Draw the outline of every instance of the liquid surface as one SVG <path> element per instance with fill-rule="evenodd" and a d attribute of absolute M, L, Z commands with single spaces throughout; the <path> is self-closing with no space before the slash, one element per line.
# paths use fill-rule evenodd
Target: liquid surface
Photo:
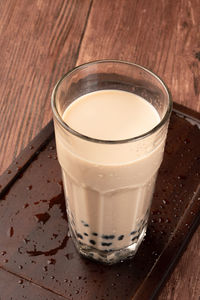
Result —
<path fill-rule="evenodd" d="M 152 105 L 141 97 L 129 92 L 118 90 L 101 90 L 84 95 L 79 98 L 70 105 L 63 114 L 64 121 L 74 130 L 84 135 L 94 138 L 104 140 L 119 140 L 131 138 L 141 135 L 149 131 L 159 123 L 160 119 L 158 113 Z"/>

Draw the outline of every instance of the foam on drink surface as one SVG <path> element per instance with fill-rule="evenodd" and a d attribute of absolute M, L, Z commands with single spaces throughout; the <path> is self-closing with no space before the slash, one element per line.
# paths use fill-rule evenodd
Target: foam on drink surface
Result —
<path fill-rule="evenodd" d="M 153 151 L 148 151 L 145 147 L 138 150 L 136 142 L 108 145 L 88 141 L 69 133 L 69 139 L 67 143 L 63 133 L 58 129 L 56 134 L 58 158 L 62 167 L 64 188 L 67 196 L 67 203 L 69 219 L 74 234 L 81 244 L 87 245 L 97 249 L 109 251 L 124 248 L 138 241 L 145 231 L 157 172 L 161 162 L 165 136 Z M 63 120 L 74 130 L 88 137 L 104 140 L 120 140 L 129 139 L 148 132 L 160 122 L 159 114 L 153 106 L 144 99 L 134 94 L 119 90 L 101 90 L 81 96 L 70 105 L 63 114 Z M 150 136 L 147 145 L 153 143 Z"/>

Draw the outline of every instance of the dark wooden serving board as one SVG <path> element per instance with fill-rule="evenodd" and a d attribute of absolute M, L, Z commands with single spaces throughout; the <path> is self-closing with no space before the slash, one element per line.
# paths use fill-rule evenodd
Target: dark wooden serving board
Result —
<path fill-rule="evenodd" d="M 112 266 L 105 266 L 80 257 L 77 253 L 68 232 L 60 168 L 57 160 L 52 121 L 44 129 L 20 155 L 0 178 L 0 300 L 42 299 L 75 299 L 93 300 L 150 299 L 156 298 L 157 294 L 185 248 L 189 240 L 200 221 L 200 144 L 199 115 L 192 115 L 179 106 L 172 114 L 163 163 L 160 169 L 153 201 L 147 234 L 136 256 L 131 260 Z"/>

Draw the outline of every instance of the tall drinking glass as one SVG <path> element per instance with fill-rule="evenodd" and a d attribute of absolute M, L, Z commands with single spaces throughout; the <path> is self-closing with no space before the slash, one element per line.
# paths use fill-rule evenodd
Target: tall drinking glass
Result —
<path fill-rule="evenodd" d="M 61 166 L 69 226 L 73 242 L 81 255 L 108 264 L 112 264 L 133 256 L 136 252 L 145 235 L 157 173 L 162 161 L 169 119 L 172 108 L 172 103 L 170 95 L 163 81 L 150 71 L 138 65 L 128 62 L 112 60 L 102 60 L 82 65 L 65 74 L 55 86 L 52 96 L 52 104 L 58 159 Z M 153 127 L 148 127 L 149 116 L 144 114 L 147 108 L 153 112 L 157 121 Z M 109 138 L 95 136 L 97 126 L 105 134 L 109 133 L 111 127 L 113 132 Z M 139 125 L 136 124 L 134 130 L 128 128 L 128 124 L 138 118 Z M 89 99 L 96 98 L 97 102 L 90 112 L 90 104 Z M 80 123 L 80 130 L 71 125 L 70 118 L 76 123 Z M 93 131 L 93 135 L 81 129 L 85 126 Z M 128 135 L 122 129 L 122 136 L 118 135 L 122 128 L 133 133 Z M 107 119 L 106 113 L 110 115 L 110 124 Z M 112 101 L 104 99 L 112 96 Z M 86 118 L 82 121 L 82 115 L 86 114 Z M 146 128 L 144 132 L 140 128 Z M 126 102 L 126 97 L 130 98 Z"/>

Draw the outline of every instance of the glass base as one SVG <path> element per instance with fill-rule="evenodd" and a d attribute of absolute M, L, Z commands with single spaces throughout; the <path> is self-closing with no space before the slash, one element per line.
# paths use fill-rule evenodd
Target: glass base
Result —
<path fill-rule="evenodd" d="M 146 232 L 147 226 L 145 226 L 138 237 L 137 241 L 136 241 L 130 245 L 121 249 L 111 250 L 99 250 L 91 246 L 89 246 L 77 240 L 75 235 L 73 232 L 72 228 L 70 228 L 70 231 L 72 239 L 76 247 L 76 248 L 81 255 L 92 260 L 93 260 L 109 265 L 124 261 L 124 260 L 132 258 L 136 253 L 142 241 L 146 234 Z"/>

